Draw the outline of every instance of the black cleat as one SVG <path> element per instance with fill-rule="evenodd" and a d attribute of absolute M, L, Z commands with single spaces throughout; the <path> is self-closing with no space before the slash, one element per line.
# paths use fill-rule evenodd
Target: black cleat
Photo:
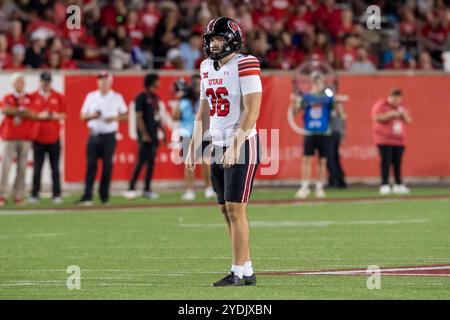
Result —
<path fill-rule="evenodd" d="M 232 272 L 229 273 L 229 274 L 222 279 L 217 282 L 213 283 L 214 288 L 215 287 L 234 286 L 243 286 L 246 284 L 244 279 L 242 277 L 242 279 L 237 276 Z"/>
<path fill-rule="evenodd" d="M 254 273 L 250 276 L 243 276 L 244 282 L 245 280 L 245 285 L 256 285 L 256 275 Z"/>

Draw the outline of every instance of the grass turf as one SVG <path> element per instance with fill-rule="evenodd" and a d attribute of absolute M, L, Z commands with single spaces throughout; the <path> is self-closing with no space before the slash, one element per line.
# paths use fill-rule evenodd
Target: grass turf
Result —
<path fill-rule="evenodd" d="M 0 210 L 0 299 L 292 299 L 450 299 L 450 277 L 434 277 L 382 276 L 380 291 L 366 289 L 366 276 L 258 276 L 257 287 L 233 288 L 212 288 L 211 283 L 226 274 L 231 261 L 229 244 L 222 218 L 215 207 L 195 207 L 191 208 L 158 208 L 123 210 L 18 212 L 10 210 Z M 256 272 L 328 269 L 365 268 L 370 265 L 386 266 L 400 266 L 450 264 L 450 238 L 448 234 L 450 200 L 406 200 L 303 204 L 299 205 L 249 205 L 249 216 L 252 223 L 252 254 Z M 71 264 L 81 267 L 81 290 L 67 290 L 67 269 Z M 255 198 L 280 198 L 292 194 L 291 190 L 279 189 L 269 192 L 265 191 L 255 192 Z M 373 190 L 335 191 L 337 196 L 377 195 Z M 171 194 L 169 198 L 177 201 L 179 194 Z M 116 197 L 112 203 L 125 201 Z M 168 202 L 169 196 L 158 201 Z"/>

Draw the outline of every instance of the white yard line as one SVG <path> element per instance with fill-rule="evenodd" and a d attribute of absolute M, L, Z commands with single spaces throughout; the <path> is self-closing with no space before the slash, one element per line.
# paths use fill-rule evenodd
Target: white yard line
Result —
<path fill-rule="evenodd" d="M 349 270 L 327 271 L 320 271 L 296 272 L 288 273 L 294 275 L 351 275 L 364 274 L 368 274 L 367 269 L 358 269 L 354 270 Z M 417 267 L 395 268 L 390 268 L 380 269 L 380 274 L 383 275 L 391 273 L 395 273 L 395 275 L 404 275 L 402 274 L 397 274 L 394 272 L 411 271 L 417 271 L 440 270 L 450 270 L 450 266 L 431 266 L 429 267 Z M 409 274 L 419 275 L 417 274 L 424 275 L 428 274 L 416 273 L 412 272 Z M 374 273 L 371 270 L 370 274 Z"/>

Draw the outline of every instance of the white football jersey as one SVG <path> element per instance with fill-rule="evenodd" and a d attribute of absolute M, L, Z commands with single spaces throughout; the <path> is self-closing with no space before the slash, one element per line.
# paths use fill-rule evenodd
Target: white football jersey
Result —
<path fill-rule="evenodd" d="M 240 123 L 243 112 L 242 96 L 257 92 L 262 92 L 262 86 L 260 76 L 260 67 L 258 59 L 250 55 L 237 54 L 218 70 L 215 70 L 212 60 L 208 58 L 203 61 L 200 66 L 201 86 L 200 99 L 207 100 L 210 110 L 210 132 L 213 144 L 220 146 L 229 146 L 232 142 Z M 256 136 L 256 124 L 248 137 Z"/>

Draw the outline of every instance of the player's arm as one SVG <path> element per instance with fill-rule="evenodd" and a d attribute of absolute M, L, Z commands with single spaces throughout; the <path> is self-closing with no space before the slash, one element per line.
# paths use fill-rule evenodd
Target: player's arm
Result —
<path fill-rule="evenodd" d="M 249 94 L 243 96 L 243 102 L 244 108 L 243 113 L 240 124 L 233 141 L 233 145 L 239 150 L 244 142 L 248 135 L 254 127 L 259 116 L 262 97 L 262 92 L 257 92 Z"/>
<path fill-rule="evenodd" d="M 201 145 L 205 133 L 209 128 L 210 115 L 210 111 L 208 102 L 207 98 L 205 94 L 205 89 L 201 80 L 200 82 L 200 88 L 199 107 L 195 119 L 192 137 L 187 152 L 187 156 L 185 162 L 186 168 L 192 171 L 195 169 L 195 150 Z M 200 67 L 200 74 L 202 74 L 202 67 Z"/>
<path fill-rule="evenodd" d="M 196 147 L 201 146 L 203 139 L 204 134 L 209 128 L 209 108 L 208 101 L 202 97 L 201 97 L 199 101 L 199 108 L 195 118 L 194 127 L 192 138 L 190 142 L 186 159 L 186 166 L 188 169 L 193 171 L 195 168 L 195 161 L 194 156 Z"/>
<path fill-rule="evenodd" d="M 255 57 L 254 60 L 244 60 L 247 61 L 239 65 L 239 77 L 240 87 L 242 94 L 243 110 L 239 126 L 232 143 L 225 153 L 223 159 L 223 163 L 224 167 L 229 167 L 235 164 L 235 163 L 239 157 L 239 152 L 247 137 L 255 126 L 259 116 L 262 97 L 262 85 L 260 77 L 260 69 L 258 60 Z"/>

